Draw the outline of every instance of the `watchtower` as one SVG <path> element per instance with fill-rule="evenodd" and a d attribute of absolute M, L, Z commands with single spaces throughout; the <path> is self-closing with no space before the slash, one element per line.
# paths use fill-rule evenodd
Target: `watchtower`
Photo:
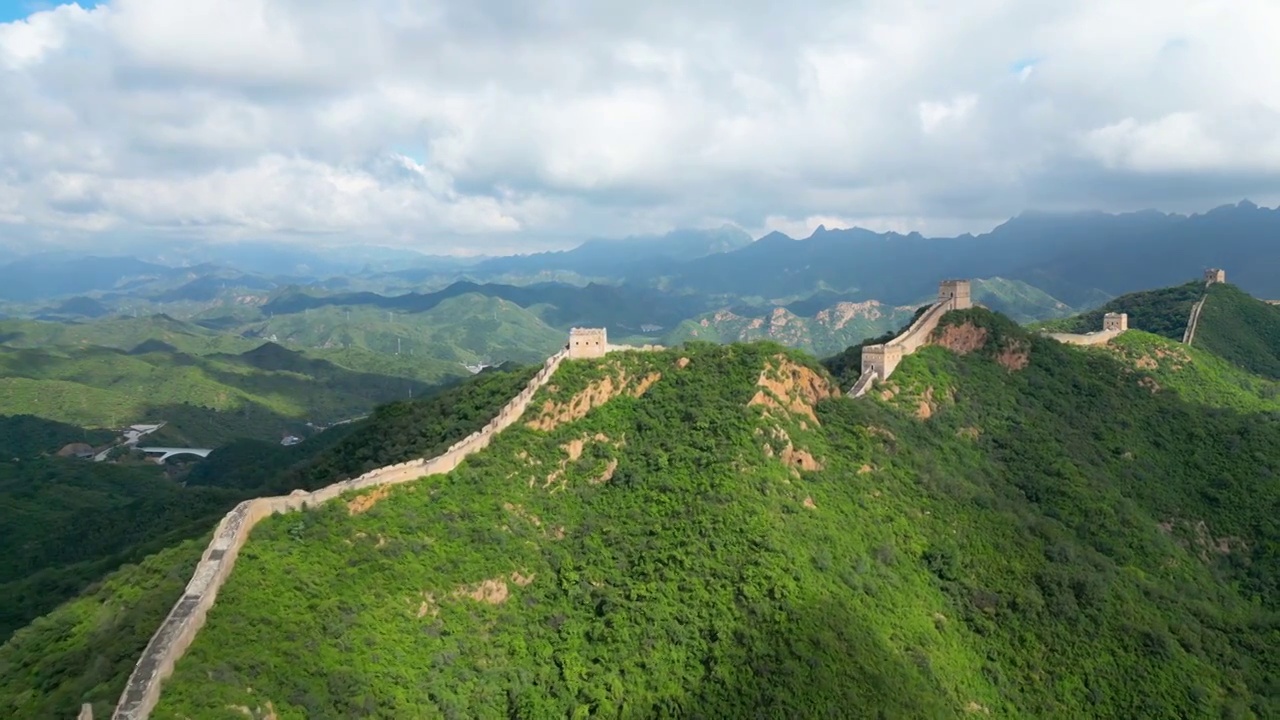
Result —
<path fill-rule="evenodd" d="M 1204 277 L 1206 284 L 1221 283 L 1225 283 L 1226 279 L 1225 270 L 1216 268 L 1210 268 L 1205 270 Z"/>
<path fill-rule="evenodd" d="M 568 357 L 572 359 L 583 358 L 594 358 L 603 357 L 607 350 L 607 334 L 605 328 L 571 328 L 568 348 L 569 352 Z"/>
<path fill-rule="evenodd" d="M 970 281 L 966 280 L 953 279 L 940 282 L 938 298 L 940 302 L 950 300 L 952 304 L 950 310 L 960 310 L 972 307 Z"/>
<path fill-rule="evenodd" d="M 1127 331 L 1128 327 L 1128 319 L 1126 313 L 1106 313 L 1103 318 L 1103 331 Z"/>
<path fill-rule="evenodd" d="M 903 347 L 896 345 L 877 344 L 862 347 L 861 368 L 863 373 L 874 369 L 881 380 L 887 379 L 903 358 Z"/>

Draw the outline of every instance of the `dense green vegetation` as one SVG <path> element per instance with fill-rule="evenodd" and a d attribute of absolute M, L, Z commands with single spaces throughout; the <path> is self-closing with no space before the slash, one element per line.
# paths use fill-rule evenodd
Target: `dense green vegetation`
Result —
<path fill-rule="evenodd" d="M 1280 411 L 1280 382 L 1252 374 L 1200 346 L 1186 346 L 1179 342 L 1137 330 L 1131 330 L 1110 341 L 1106 348 L 1149 377 L 1148 386 L 1155 389 L 1172 391 L 1180 397 L 1197 405 L 1226 408 L 1247 413 Z"/>
<path fill-rule="evenodd" d="M 1118 351 L 1062 346 L 981 309 L 949 314 L 946 324 L 969 324 L 983 346 L 963 356 L 935 346 L 908 358 L 882 392 L 857 402 L 821 397 L 828 382 L 821 368 L 772 344 L 718 347 L 699 343 L 672 351 L 566 363 L 535 404 L 530 420 L 562 417 L 572 398 L 612 388 L 618 395 L 584 417 L 540 430 L 518 424 L 454 473 L 395 488 L 360 515 L 338 502 L 260 523 L 198 638 L 178 667 L 154 717 L 237 717 L 239 705 L 281 717 L 958 717 L 987 712 L 996 717 L 1272 717 L 1280 713 L 1280 604 L 1280 422 L 1273 413 L 1245 413 L 1182 396 Z M 1202 377 L 1226 378 L 1220 366 Z"/>
<path fill-rule="evenodd" d="M 1196 281 L 1177 286 L 1128 294 L 1116 298 L 1093 310 L 1071 317 L 1035 323 L 1032 327 L 1045 329 L 1053 332 L 1076 333 L 1093 332 L 1102 328 L 1103 314 L 1111 312 L 1128 313 L 1129 327 L 1181 341 L 1193 305 L 1204 295 L 1204 282 Z"/>
<path fill-rule="evenodd" d="M 81 443 L 95 446 L 110 442 L 117 434 L 106 430 L 90 430 L 29 415 L 0 416 L 0 460 L 24 459 L 53 454 L 68 444 Z"/>
<path fill-rule="evenodd" d="M 93 463 L 74 459 L 50 458 L 0 463 L 0 495 L 4 505 L 0 517 L 0 537 L 4 537 L 6 552 L 0 555 L 0 639 L 123 563 L 140 559 L 180 539 L 208 531 L 213 520 L 241 499 L 238 494 L 218 488 L 184 488 L 167 478 L 161 468 L 151 463 L 134 464 Z"/>
<path fill-rule="evenodd" d="M 564 344 L 566 331 L 552 328 L 530 310 L 504 299 L 469 293 L 445 299 L 425 310 L 407 312 L 402 309 L 386 309 L 374 305 L 322 306 L 287 314 L 278 314 L 243 327 L 258 337 L 275 337 L 281 342 L 308 348 L 361 348 L 383 355 L 410 354 L 424 362 L 472 363 L 481 360 L 529 363 L 540 362 Z"/>
<path fill-rule="evenodd" d="M 0 640 L 45 612 L 54 611 L 16 634 L 0 650 L 0 717 L 11 702 L 17 717 L 72 717 L 82 701 L 94 701 L 100 717 L 116 699 L 134 662 L 185 583 L 204 543 L 179 542 L 206 535 L 225 512 L 242 499 L 322 486 L 381 466 L 421 456 L 432 456 L 484 425 L 532 376 L 533 368 L 508 371 L 487 370 L 465 383 L 428 398 L 383 405 L 366 421 L 336 427 L 291 447 L 245 440 L 215 450 L 206 460 L 192 466 L 184 487 L 164 478 L 162 469 L 152 465 L 118 465 L 51 458 L 0 464 L 0 536 L 6 537 L 6 555 L 0 559 Z M 141 570 L 120 564 L 139 561 L 167 546 L 172 549 L 146 559 Z M 62 601 L 79 593 L 79 597 L 53 610 Z"/>
<path fill-rule="evenodd" d="M 1210 351 L 1251 372 L 1274 379 L 1280 379 L 1280 307 L 1254 298 L 1230 284 L 1215 284 L 1209 287 L 1208 297 L 1202 311 L 1194 340 L 1195 345 Z"/>
<path fill-rule="evenodd" d="M 381 402 L 420 395 L 433 386 L 420 381 L 358 372 L 269 343 L 238 355 L 212 354 L 199 356 L 163 349 L 153 343 L 139 352 L 100 347 L 34 349 L 0 346 L 0 413 L 27 414 L 87 427 L 117 427 L 137 422 L 166 421 L 164 435 L 153 440 L 212 447 L 237 437 L 279 438 L 286 433 L 304 434 L 307 421 L 324 424 L 362 415 Z"/>
<path fill-rule="evenodd" d="M 88 586 L 82 594 L 19 631 L 0 647 L 0 716 L 15 718 L 75 718 L 82 702 L 92 703 L 95 718 L 108 718 L 140 653 L 184 589 L 208 540 L 208 536 L 189 539 L 152 555 L 137 565 L 124 565 L 101 581 Z"/>

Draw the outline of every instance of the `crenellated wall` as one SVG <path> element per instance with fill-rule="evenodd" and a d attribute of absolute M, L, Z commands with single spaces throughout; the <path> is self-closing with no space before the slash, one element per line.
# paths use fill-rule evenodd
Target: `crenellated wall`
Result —
<path fill-rule="evenodd" d="M 1184 344 L 1191 345 L 1193 342 L 1199 319 L 1208 294 L 1205 294 L 1193 305 L 1182 341 Z"/>
<path fill-rule="evenodd" d="M 112 716 L 113 720 L 140 720 L 149 716 L 159 699 L 161 686 L 203 625 L 208 611 L 233 567 L 238 553 L 258 521 L 277 513 L 286 513 L 334 499 L 346 492 L 378 486 L 408 482 L 424 476 L 445 473 L 454 469 L 468 456 L 488 446 L 494 435 L 518 420 L 539 388 L 546 383 L 570 352 L 567 347 L 548 359 L 535 377 L 480 430 L 453 445 L 440 455 L 428 460 L 412 460 L 373 470 L 355 478 L 342 481 L 311 492 L 298 490 L 286 496 L 267 497 L 244 501 L 231 510 L 219 524 L 183 594 L 150 640 L 128 681 Z"/>
<path fill-rule="evenodd" d="M 947 280 L 940 283 L 938 300 L 923 313 L 902 333 L 885 344 L 867 345 L 862 349 L 861 375 L 847 394 L 851 397 L 859 397 L 867 392 L 875 380 L 887 380 L 905 356 L 909 355 L 928 343 L 931 336 L 943 316 L 949 311 L 966 309 L 972 307 L 969 280 Z"/>
<path fill-rule="evenodd" d="M 1084 334 L 1060 333 L 1050 333 L 1050 337 L 1060 342 L 1076 345 L 1087 346 L 1104 344 L 1128 330 L 1128 317 L 1126 313 L 1106 313 L 1103 318 L 1103 326 L 1102 330 Z"/>

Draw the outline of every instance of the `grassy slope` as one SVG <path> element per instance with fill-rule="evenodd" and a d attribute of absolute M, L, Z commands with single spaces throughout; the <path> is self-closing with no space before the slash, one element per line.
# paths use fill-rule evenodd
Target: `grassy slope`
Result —
<path fill-rule="evenodd" d="M 12 636 L 0 649 L 0 717 L 73 717 L 82 701 L 94 702 L 97 717 L 106 717 L 143 647 L 180 593 L 206 541 L 189 542 L 146 559 L 142 568 L 124 567 L 106 574 L 122 562 L 141 560 L 145 553 L 206 533 L 223 513 L 242 497 L 286 493 L 294 487 L 313 488 L 387 464 L 434 454 L 482 426 L 533 374 L 531 369 L 508 372 L 487 372 L 431 398 L 382 406 L 369 421 L 334 429 L 293 447 L 250 442 L 234 443 L 213 453 L 188 476 L 189 491 L 168 484 L 154 493 L 123 485 L 116 494 L 106 492 L 97 474 L 84 476 L 82 464 L 65 466 L 82 470 L 44 483 L 28 482 L 15 489 L 0 485 L 0 520 L 36 537 L 46 547 L 81 553 L 106 552 L 70 523 L 67 536 L 56 529 L 70 517 L 84 517 L 87 530 L 109 520 L 114 528 L 150 532 L 151 536 L 113 555 L 60 568 L 49 566 L 32 576 L 0 586 L 1 638 L 42 612 L 50 613 Z M 176 511 L 190 513 L 190 498 L 218 493 L 211 485 L 236 490 L 200 521 L 159 537 L 157 531 L 174 523 L 152 507 L 164 497 L 189 498 L 185 503 L 170 504 Z M 95 519 L 89 508 L 117 507 L 114 516 Z M 95 498 L 82 489 L 73 494 L 65 486 L 97 486 L 102 492 Z M 126 477 L 128 469 L 96 464 L 115 476 Z M 128 508 L 151 507 L 142 517 Z M 60 498 L 57 503 L 38 500 L 48 494 Z M 57 606 L 82 590 L 78 598 Z M 10 562 L 27 555 L 11 554 Z"/>
<path fill-rule="evenodd" d="M 932 347 L 903 362 L 887 398 L 819 403 L 820 420 L 748 405 L 777 346 L 694 347 L 648 356 L 616 357 L 631 379 L 655 371 L 663 377 L 639 398 L 625 394 L 580 420 L 545 433 L 520 426 L 451 475 L 397 488 L 367 512 L 352 517 L 341 503 L 265 521 L 254 533 L 204 630 L 180 665 L 154 717 L 236 717 L 230 706 L 273 707 L 280 718 L 321 717 L 774 716 L 958 717 L 983 708 L 1003 717 L 1241 717 L 1274 715 L 1277 631 L 1276 513 L 1280 431 L 1273 419 L 1195 406 L 1171 392 L 1152 393 L 1116 356 L 1028 337 L 1007 321 L 981 310 L 953 315 L 986 329 L 985 351 L 963 357 Z M 596 363 L 567 364 L 543 398 L 562 402 L 601 376 L 622 377 Z M 795 473 L 780 461 L 788 443 L 815 455 L 823 470 Z M 1013 373 L 988 357 L 1029 348 L 1030 366 Z M 510 594 L 500 605 L 471 600 L 487 579 Z M 581 458 L 570 461 L 567 447 L 587 437 Z M 616 460 L 610 481 L 593 483 Z"/>
<path fill-rule="evenodd" d="M 1103 314 L 1110 312 L 1128 313 L 1129 327 L 1177 340 L 1181 340 L 1193 304 L 1199 300 L 1204 291 L 1204 283 L 1197 281 L 1173 287 L 1128 294 L 1114 299 L 1096 309 L 1071 317 L 1035 323 L 1031 327 L 1047 329 L 1054 332 L 1085 333 L 1101 329 Z"/>
<path fill-rule="evenodd" d="M 533 313 L 509 301 L 472 293 L 444 300 L 428 311 L 417 313 L 396 312 L 389 316 L 385 310 L 366 306 L 317 308 L 304 313 L 281 314 L 248 327 L 259 337 L 277 337 L 279 341 L 307 348 L 363 348 L 381 354 L 395 353 L 399 337 L 401 354 L 456 363 L 469 363 L 484 359 L 497 363 L 511 361 L 526 363 L 539 362 L 562 346 L 565 340 L 564 332 L 550 327 Z"/>
<path fill-rule="evenodd" d="M 307 421 L 325 424 L 363 414 L 379 403 L 428 391 L 424 382 L 355 371 L 323 360 L 314 360 L 277 347 L 278 362 L 265 362 L 262 347 L 241 355 L 190 355 L 169 350 L 135 354 L 104 347 L 73 349 L 20 349 L 0 347 L 0 413 L 25 413 L 87 427 L 114 427 L 135 422 L 167 420 L 166 442 L 189 442 L 207 446 L 216 445 L 238 436 L 277 437 L 285 431 L 296 431 Z"/>
<path fill-rule="evenodd" d="M 145 317 L 112 317 L 84 323 L 63 323 L 22 320 L 0 320 L 0 344 L 21 348 L 78 347 L 104 347 L 129 350 L 148 340 L 159 340 L 185 353 L 199 355 L 217 352 L 237 353 L 246 351 L 261 343 L 233 335 L 220 333 L 163 315 L 154 315 Z"/>
<path fill-rule="evenodd" d="M 1206 349 L 1251 372 L 1274 379 L 1280 379 L 1280 307 L 1251 297 L 1232 284 L 1217 284 L 1210 286 L 1208 298 L 1204 306 L 1194 341 L 1195 346 Z"/>

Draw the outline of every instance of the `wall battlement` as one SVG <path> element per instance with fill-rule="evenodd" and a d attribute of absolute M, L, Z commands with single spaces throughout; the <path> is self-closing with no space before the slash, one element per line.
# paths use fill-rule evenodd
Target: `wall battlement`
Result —
<path fill-rule="evenodd" d="M 1114 338 L 1128 330 L 1128 317 L 1126 313 L 1106 313 L 1103 317 L 1102 330 L 1084 334 L 1058 333 L 1048 334 L 1055 340 L 1068 344 L 1087 346 L 1104 344 Z"/>
<path fill-rule="evenodd" d="M 859 397 L 867 392 L 876 380 L 887 380 L 905 356 L 910 354 L 928 343 L 931 335 L 943 316 L 949 311 L 972 308 L 970 280 L 944 280 L 939 285 L 938 299 L 902 333 L 884 344 L 865 346 L 862 351 L 861 374 L 858 380 L 848 393 L 849 397 Z"/>

